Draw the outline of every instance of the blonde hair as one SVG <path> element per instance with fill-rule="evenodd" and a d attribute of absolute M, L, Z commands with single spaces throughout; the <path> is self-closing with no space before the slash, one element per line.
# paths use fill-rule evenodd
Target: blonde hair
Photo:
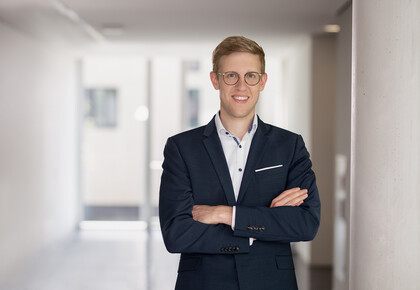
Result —
<path fill-rule="evenodd" d="M 254 41 L 245 37 L 241 36 L 231 36 L 226 38 L 217 46 L 213 52 L 213 72 L 218 72 L 219 68 L 219 62 L 221 57 L 236 52 L 247 52 L 253 54 L 258 55 L 260 60 L 261 66 L 261 73 L 265 73 L 265 54 L 261 46 L 260 46 Z"/>

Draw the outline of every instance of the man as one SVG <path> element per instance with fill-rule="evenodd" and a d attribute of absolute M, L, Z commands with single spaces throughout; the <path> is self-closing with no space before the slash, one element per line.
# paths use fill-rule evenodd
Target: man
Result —
<path fill-rule="evenodd" d="M 320 219 L 320 202 L 309 155 L 300 135 L 263 123 L 255 114 L 255 106 L 267 80 L 265 69 L 264 51 L 257 43 L 244 37 L 227 37 L 218 45 L 213 53 L 213 71 L 209 74 L 214 88 L 220 92 L 220 110 L 207 125 L 169 138 L 165 147 L 159 206 L 161 227 L 165 245 L 170 253 L 181 253 L 176 290 L 244 290 L 297 289 L 290 242 L 313 240 L 318 228 Z"/>

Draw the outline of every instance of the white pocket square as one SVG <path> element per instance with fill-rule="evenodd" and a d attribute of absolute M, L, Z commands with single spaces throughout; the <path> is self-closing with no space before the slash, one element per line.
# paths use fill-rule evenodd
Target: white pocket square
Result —
<path fill-rule="evenodd" d="M 282 167 L 283 167 L 283 164 L 279 164 L 281 165 L 277 165 L 263 168 L 257 169 L 254 171 L 257 172 L 268 170 L 277 168 Z"/>

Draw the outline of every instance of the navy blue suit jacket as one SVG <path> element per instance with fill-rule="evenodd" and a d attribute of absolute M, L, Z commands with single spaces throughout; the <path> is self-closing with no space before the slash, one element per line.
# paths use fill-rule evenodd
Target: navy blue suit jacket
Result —
<path fill-rule="evenodd" d="M 228 167 L 213 118 L 208 125 L 179 134 L 168 139 L 165 147 L 163 169 L 160 191 L 159 211 L 162 234 L 168 251 L 172 253 L 181 253 L 176 289 L 189 290 L 207 289 L 237 290 L 239 285 L 241 290 L 297 289 L 290 242 L 308 241 L 313 239 L 318 229 L 320 220 L 320 202 L 310 159 L 301 136 L 285 130 L 266 124 L 259 119 L 257 130 L 252 141 L 237 202 L 235 199 Z M 210 225 L 194 221 L 192 217 L 193 204 L 206 205 L 223 205 L 236 206 L 236 222 L 234 232 L 230 226 L 224 224 Z M 270 208 L 270 202 L 283 191 L 295 187 L 308 188 L 308 198 L 299 207 L 285 206 Z M 250 236 L 256 239 L 253 245 L 249 245 Z"/>

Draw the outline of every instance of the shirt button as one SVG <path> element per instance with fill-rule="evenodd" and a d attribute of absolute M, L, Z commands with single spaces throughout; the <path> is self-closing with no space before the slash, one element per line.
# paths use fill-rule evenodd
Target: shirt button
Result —
<path fill-rule="evenodd" d="M 229 135 L 229 132 L 225 132 L 226 135 Z"/>
<path fill-rule="evenodd" d="M 242 168 L 237 169 L 240 171 L 238 172 L 242 172 Z"/>
<path fill-rule="evenodd" d="M 242 148 L 242 145 L 239 145 L 239 148 Z"/>

